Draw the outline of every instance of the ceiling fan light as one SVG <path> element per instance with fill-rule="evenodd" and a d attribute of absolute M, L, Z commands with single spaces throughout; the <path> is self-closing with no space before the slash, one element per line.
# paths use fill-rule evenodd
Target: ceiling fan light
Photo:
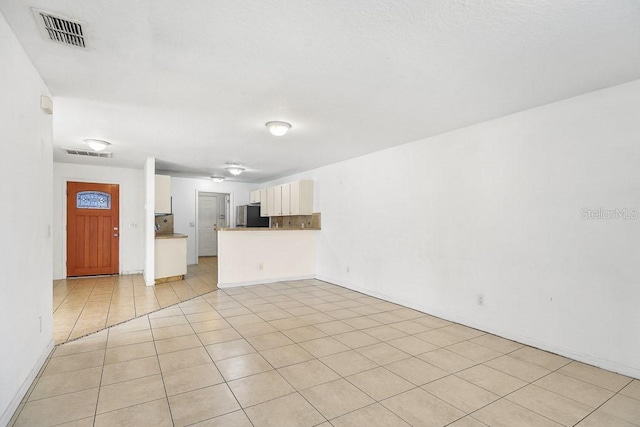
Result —
<path fill-rule="evenodd" d="M 266 126 L 272 135 L 277 136 L 281 136 L 285 135 L 292 126 L 289 123 L 281 121 L 271 121 L 266 123 Z"/>
<path fill-rule="evenodd" d="M 95 151 L 99 152 L 104 150 L 110 145 L 111 145 L 109 142 L 101 140 L 93 139 L 86 139 L 85 141 L 89 146 L 91 148 Z"/>

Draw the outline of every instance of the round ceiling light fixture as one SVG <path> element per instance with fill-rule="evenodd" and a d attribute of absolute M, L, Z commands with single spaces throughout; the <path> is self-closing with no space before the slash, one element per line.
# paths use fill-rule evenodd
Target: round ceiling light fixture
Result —
<path fill-rule="evenodd" d="M 266 126 L 272 135 L 279 137 L 284 135 L 293 127 L 289 123 L 281 121 L 271 121 L 266 123 Z"/>
<path fill-rule="evenodd" d="M 109 142 L 101 140 L 93 139 L 85 139 L 85 141 L 89 146 L 91 148 L 95 151 L 99 152 L 104 150 L 110 145 L 111 145 Z"/>
<path fill-rule="evenodd" d="M 244 170 L 245 172 L 245 168 L 237 164 L 228 164 L 228 165 L 225 169 L 230 173 L 235 176 L 236 176 L 240 175 Z"/>
<path fill-rule="evenodd" d="M 210 177 L 214 182 L 219 183 L 223 182 L 225 179 L 225 177 L 221 176 L 212 176 Z"/>

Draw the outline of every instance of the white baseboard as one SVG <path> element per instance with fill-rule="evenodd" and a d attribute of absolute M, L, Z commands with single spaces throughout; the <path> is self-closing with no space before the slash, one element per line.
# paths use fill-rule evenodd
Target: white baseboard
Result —
<path fill-rule="evenodd" d="M 317 276 L 314 275 L 309 275 L 305 276 L 286 277 L 276 278 L 271 278 L 249 281 L 239 282 L 217 283 L 218 288 L 228 288 L 253 285 L 275 283 L 285 281 L 306 280 L 313 279 Z"/>
<path fill-rule="evenodd" d="M 35 366 L 34 366 L 7 408 L 5 410 L 0 419 L 0 426 L 7 426 L 12 417 L 26 394 L 51 352 L 54 346 L 54 341 L 51 340 L 39 358 Z"/>
<path fill-rule="evenodd" d="M 586 354 L 579 353 L 567 348 L 542 342 L 534 338 L 517 334 L 502 328 L 497 328 L 479 323 L 473 319 L 457 316 L 452 316 L 448 313 L 443 312 L 434 307 L 429 307 L 418 304 L 413 301 L 409 301 L 393 297 L 389 295 L 371 291 L 365 288 L 337 279 L 325 276 L 318 275 L 317 279 L 341 286 L 370 296 L 378 298 L 410 308 L 440 318 L 489 333 L 565 357 L 594 366 L 634 378 L 640 379 L 640 368 L 624 365 L 616 362 Z"/>

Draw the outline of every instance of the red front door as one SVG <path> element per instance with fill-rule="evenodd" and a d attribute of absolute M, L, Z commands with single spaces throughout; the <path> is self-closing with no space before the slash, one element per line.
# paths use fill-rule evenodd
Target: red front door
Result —
<path fill-rule="evenodd" d="M 74 182 L 67 182 L 67 277 L 79 276 L 119 274 L 119 186 L 115 184 L 105 184 Z"/>

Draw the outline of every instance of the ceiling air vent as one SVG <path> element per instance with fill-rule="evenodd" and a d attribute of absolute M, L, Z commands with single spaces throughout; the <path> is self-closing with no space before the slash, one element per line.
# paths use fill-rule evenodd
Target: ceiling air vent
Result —
<path fill-rule="evenodd" d="M 109 152 L 98 152 L 86 150 L 69 148 L 62 148 L 67 154 L 74 155 L 105 158 L 111 158 L 113 153 Z"/>
<path fill-rule="evenodd" d="M 74 20 L 47 12 L 35 9 L 32 9 L 34 15 L 41 31 L 44 37 L 56 42 L 82 48 L 86 48 L 86 37 L 82 22 Z"/>

